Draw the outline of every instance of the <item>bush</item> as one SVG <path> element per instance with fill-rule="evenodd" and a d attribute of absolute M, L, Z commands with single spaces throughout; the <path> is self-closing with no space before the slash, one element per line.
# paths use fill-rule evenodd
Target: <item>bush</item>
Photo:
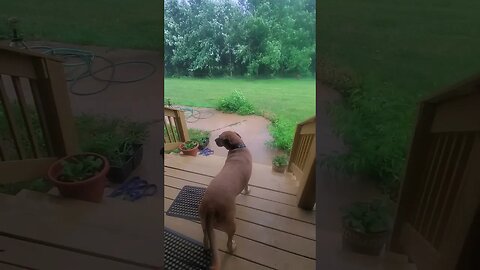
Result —
<path fill-rule="evenodd" d="M 289 153 L 291 151 L 294 137 L 295 133 L 295 124 L 291 122 L 279 119 L 274 119 L 270 125 L 269 130 L 274 140 L 267 142 L 272 147 L 277 148 L 285 151 Z"/>
<path fill-rule="evenodd" d="M 235 90 L 232 94 L 226 97 L 221 99 L 218 103 L 216 109 L 223 112 L 232 113 L 237 113 L 241 115 L 251 115 L 256 113 L 254 107 L 239 90 Z"/>
<path fill-rule="evenodd" d="M 396 93 L 387 88 L 380 90 L 372 85 L 368 85 L 357 91 L 352 91 L 344 103 L 334 106 L 330 113 L 334 120 L 336 133 L 341 136 L 350 148 L 349 152 L 329 157 L 324 163 L 338 170 L 352 174 L 357 173 L 366 175 L 377 181 L 382 189 L 394 199 L 399 186 L 399 178 L 405 164 L 408 142 L 412 128 L 415 109 L 415 96 L 407 94 Z"/>

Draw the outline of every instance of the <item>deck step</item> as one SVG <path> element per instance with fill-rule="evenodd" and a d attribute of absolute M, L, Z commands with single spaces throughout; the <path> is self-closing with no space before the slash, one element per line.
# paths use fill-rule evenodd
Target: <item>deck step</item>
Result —
<path fill-rule="evenodd" d="M 216 176 L 224 165 L 226 157 L 211 155 L 206 157 L 204 156 L 198 156 L 194 157 L 175 154 L 167 154 L 165 157 L 165 167 L 178 169 L 212 177 Z M 250 185 L 257 187 L 281 192 L 295 196 L 297 193 L 299 184 L 298 181 L 292 180 L 284 174 L 273 172 L 271 166 L 255 163 L 253 163 L 252 174 L 250 181 Z"/>
<path fill-rule="evenodd" d="M 23 190 L 15 196 L 11 197 L 0 196 L 0 231 L 19 238 L 59 248 L 68 248 L 75 251 L 97 257 L 105 258 L 140 267 L 149 268 L 161 267 L 163 263 L 162 250 L 162 235 L 161 230 L 163 223 L 163 218 L 161 214 L 163 210 L 163 203 L 152 203 L 147 207 L 139 207 L 127 202 L 118 204 L 114 203 L 95 203 L 63 198 L 27 190 Z"/>
<path fill-rule="evenodd" d="M 140 267 L 102 258 L 79 253 L 63 249 L 16 239 L 2 236 L 0 236 L 0 248 L 4 250 L 0 255 L 0 261 L 8 263 L 12 265 L 4 264 L 0 263 L 0 269 L 5 270 L 36 269 L 70 269 L 74 270 L 95 269 L 108 269 L 131 270 L 144 270 L 149 268 Z M 28 260 L 24 259 L 26 254 L 28 254 Z M 18 267 L 14 265 L 20 265 Z"/>

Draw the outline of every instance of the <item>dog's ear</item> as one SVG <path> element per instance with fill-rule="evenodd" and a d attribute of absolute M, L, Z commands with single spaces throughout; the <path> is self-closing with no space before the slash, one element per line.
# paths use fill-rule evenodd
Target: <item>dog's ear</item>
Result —
<path fill-rule="evenodd" d="M 236 132 L 235 131 L 236 136 L 237 134 L 240 139 L 242 137 Z"/>

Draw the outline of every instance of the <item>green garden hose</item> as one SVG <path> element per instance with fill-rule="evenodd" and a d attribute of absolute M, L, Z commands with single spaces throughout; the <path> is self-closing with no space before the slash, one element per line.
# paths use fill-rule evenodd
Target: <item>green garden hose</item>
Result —
<path fill-rule="evenodd" d="M 145 61 L 129 61 L 116 63 L 105 57 L 96 55 L 92 52 L 84 50 L 69 48 L 54 48 L 47 46 L 24 46 L 30 50 L 41 50 L 42 53 L 61 57 L 66 60 L 71 59 L 78 59 L 78 61 L 73 63 L 64 63 L 64 67 L 72 69 L 84 69 L 84 71 L 76 75 L 73 71 L 74 75 L 67 77 L 67 81 L 70 82 L 69 88 L 72 94 L 83 96 L 88 96 L 100 93 L 108 89 L 112 84 L 117 83 L 122 84 L 138 82 L 147 79 L 155 73 L 157 69 L 152 63 Z M 129 65 L 131 64 L 138 64 L 145 65 L 150 67 L 150 71 L 144 75 L 132 79 L 122 80 L 115 79 L 115 69 L 119 66 Z M 75 91 L 73 89 L 77 82 L 88 77 L 90 77 L 98 81 L 107 83 L 103 87 L 94 91 L 85 92 L 83 91 Z M 99 59 L 107 63 L 107 65 L 97 70 L 93 70 L 93 62 Z M 111 70 L 110 75 L 107 79 L 98 77 L 96 74 L 109 69 Z"/>

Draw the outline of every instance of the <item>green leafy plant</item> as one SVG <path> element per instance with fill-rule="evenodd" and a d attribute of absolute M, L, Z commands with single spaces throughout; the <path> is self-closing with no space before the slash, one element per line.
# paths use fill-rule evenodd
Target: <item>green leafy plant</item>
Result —
<path fill-rule="evenodd" d="M 255 114 L 255 110 L 253 106 L 239 90 L 234 90 L 232 94 L 224 98 L 220 99 L 217 105 L 217 110 L 229 113 L 237 113 L 241 115 L 248 115 Z"/>
<path fill-rule="evenodd" d="M 139 123 L 116 119 L 111 119 L 95 116 L 83 115 L 77 118 L 77 126 L 79 131 L 81 148 L 84 152 L 91 152 L 98 153 L 106 157 L 113 167 L 121 167 L 134 153 L 136 145 L 144 144 L 147 134 L 147 123 Z"/>
<path fill-rule="evenodd" d="M 190 139 L 190 140 L 195 141 L 199 141 L 206 138 L 209 138 L 210 134 L 210 132 L 205 130 L 190 128 L 189 127 L 188 131 Z"/>
<path fill-rule="evenodd" d="M 198 146 L 198 142 L 190 140 L 186 142 L 181 146 L 183 150 L 189 150 L 193 149 Z"/>
<path fill-rule="evenodd" d="M 269 125 L 269 130 L 274 140 L 269 141 L 267 144 L 271 147 L 283 150 L 289 153 L 291 151 L 294 137 L 295 133 L 295 124 L 285 120 L 280 119 L 276 119 L 272 121 L 270 127 Z"/>
<path fill-rule="evenodd" d="M 190 140 L 193 141 L 197 142 L 200 145 L 205 145 L 207 141 L 210 137 L 210 133 L 209 131 L 197 129 L 189 128 L 188 131 Z"/>
<path fill-rule="evenodd" d="M 286 155 L 278 155 L 276 156 L 275 156 L 272 162 L 273 165 L 279 167 L 286 166 L 288 163 L 288 156 Z"/>
<path fill-rule="evenodd" d="M 69 159 L 62 162 L 63 169 L 61 173 L 58 178 L 58 180 L 66 182 L 76 182 L 85 180 L 93 176 L 101 170 L 104 165 L 102 160 L 97 157 L 89 155 L 90 156 L 83 156 L 73 157 Z"/>
<path fill-rule="evenodd" d="M 392 221 L 393 206 L 389 200 L 381 198 L 383 199 L 375 199 L 368 202 L 359 202 L 353 203 L 350 207 L 346 209 L 343 218 L 344 226 L 362 233 L 379 233 L 388 231 L 391 229 Z"/>

